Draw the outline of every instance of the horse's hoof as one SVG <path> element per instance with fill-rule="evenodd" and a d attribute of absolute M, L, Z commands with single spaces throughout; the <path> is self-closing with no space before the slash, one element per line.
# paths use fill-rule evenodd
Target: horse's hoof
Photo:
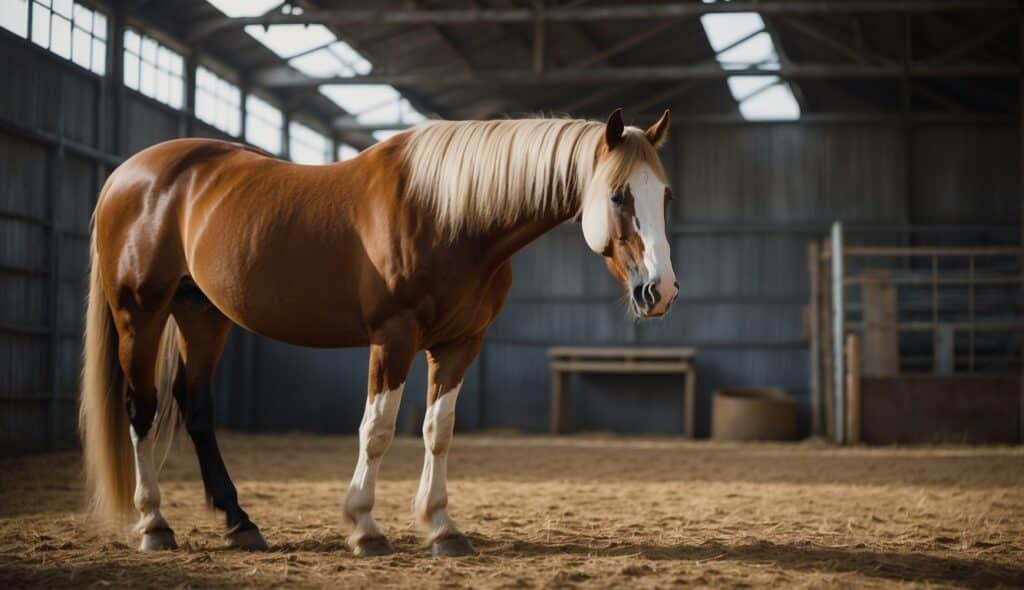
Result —
<path fill-rule="evenodd" d="M 253 526 L 252 528 L 230 532 L 226 535 L 229 542 L 229 547 L 247 551 L 265 551 L 269 548 L 267 543 L 257 527 Z"/>
<path fill-rule="evenodd" d="M 173 531 L 168 528 L 164 529 L 157 529 L 153 531 L 144 533 L 139 547 L 140 551 L 148 551 L 173 550 L 178 548 Z"/>
<path fill-rule="evenodd" d="M 382 536 L 376 536 L 374 537 L 365 537 L 356 542 L 353 550 L 353 554 L 360 557 L 365 557 L 382 556 L 392 554 L 394 550 L 393 546 L 387 538 Z"/>
<path fill-rule="evenodd" d="M 458 557 L 476 555 L 476 551 L 467 537 L 461 534 L 439 538 L 432 543 L 432 555 L 435 557 Z"/>

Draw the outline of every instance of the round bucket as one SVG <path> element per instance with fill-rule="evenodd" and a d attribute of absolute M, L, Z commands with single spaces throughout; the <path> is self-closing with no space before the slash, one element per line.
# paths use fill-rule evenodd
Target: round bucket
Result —
<path fill-rule="evenodd" d="M 736 388 L 716 391 L 713 395 L 711 438 L 715 440 L 732 441 L 779 441 L 794 440 L 796 432 L 796 403 L 781 390 L 772 388 Z"/>

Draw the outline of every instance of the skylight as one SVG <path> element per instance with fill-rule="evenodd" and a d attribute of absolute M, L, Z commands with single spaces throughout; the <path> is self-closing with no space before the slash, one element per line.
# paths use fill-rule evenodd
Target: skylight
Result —
<path fill-rule="evenodd" d="M 285 59 L 291 67 L 312 78 L 351 77 L 369 74 L 372 70 L 372 64 L 346 42 L 338 38 L 324 25 L 287 25 L 251 25 L 244 28 L 247 33 L 279 56 Z M 369 125 L 387 125 L 416 124 L 425 119 L 396 89 L 388 85 L 326 85 L 319 88 L 320 92 L 354 117 L 359 123 Z M 261 15 L 281 5 L 280 0 L 207 0 L 229 17 Z M 283 11 L 295 13 L 302 9 L 285 5 Z"/>
<path fill-rule="evenodd" d="M 337 149 L 336 158 L 337 161 L 344 161 L 355 157 L 360 154 L 359 150 L 354 147 L 340 142 Z"/>
<path fill-rule="evenodd" d="M 375 139 L 379 142 L 385 141 L 386 140 L 401 132 L 396 130 L 381 130 L 379 131 L 374 131 L 372 134 Z"/>
<path fill-rule="evenodd" d="M 208 0 L 208 2 L 229 17 L 259 16 L 281 4 L 280 0 Z"/>
<path fill-rule="evenodd" d="M 262 25 L 250 25 L 245 27 L 246 32 L 282 58 L 289 58 L 325 45 L 335 40 L 334 34 L 323 25 L 284 24 L 270 26 L 265 29 Z"/>
<path fill-rule="evenodd" d="M 705 14 L 700 19 L 710 45 L 716 53 L 716 59 L 724 70 L 766 70 L 766 75 L 748 74 L 729 76 L 727 82 L 732 96 L 738 104 L 741 115 L 748 120 L 792 120 L 799 119 L 801 112 L 789 84 L 777 75 L 767 75 L 768 71 L 781 70 L 776 48 L 761 16 L 755 12 Z"/>
<path fill-rule="evenodd" d="M 320 87 L 320 92 L 354 116 L 355 120 L 362 124 L 407 124 L 412 125 L 423 121 L 424 117 L 409 104 L 396 89 L 389 85 L 326 85 Z"/>

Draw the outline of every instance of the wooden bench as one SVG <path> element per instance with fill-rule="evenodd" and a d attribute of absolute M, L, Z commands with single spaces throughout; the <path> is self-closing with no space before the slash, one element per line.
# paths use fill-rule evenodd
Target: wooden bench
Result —
<path fill-rule="evenodd" d="M 566 409 L 566 377 L 571 373 L 641 374 L 683 374 L 684 380 L 683 437 L 692 438 L 695 430 L 696 374 L 694 363 L 696 349 L 687 347 L 553 347 L 548 350 L 548 354 L 552 376 L 551 407 L 549 428 L 551 433 L 563 432 Z"/>

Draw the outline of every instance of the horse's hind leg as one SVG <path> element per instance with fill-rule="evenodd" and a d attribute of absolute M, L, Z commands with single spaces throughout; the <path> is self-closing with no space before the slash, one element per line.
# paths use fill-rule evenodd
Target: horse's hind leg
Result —
<path fill-rule="evenodd" d="M 231 546 L 251 550 L 264 550 L 267 545 L 259 530 L 239 504 L 237 492 L 224 463 L 217 443 L 214 428 L 214 409 L 212 395 L 212 375 L 222 353 L 231 324 L 194 286 L 178 290 L 173 303 L 173 314 L 179 330 L 179 343 L 182 359 L 174 384 L 174 393 L 184 418 L 187 430 L 195 448 L 207 497 L 212 506 L 225 514 L 227 537 Z"/>
<path fill-rule="evenodd" d="M 155 385 L 155 370 L 160 338 L 167 318 L 165 299 L 148 308 L 162 311 L 148 311 L 131 303 L 117 306 L 114 314 L 119 340 L 119 358 L 127 383 L 126 407 L 131 423 L 131 436 L 135 454 L 136 484 L 134 502 L 141 515 L 135 530 L 142 534 L 141 550 L 173 549 L 177 547 L 173 532 L 160 512 L 161 498 L 154 455 L 155 437 L 150 431 L 157 411 L 157 393 Z"/>
<path fill-rule="evenodd" d="M 468 539 L 457 528 L 447 512 L 448 500 L 446 483 L 447 471 L 447 456 L 453 436 L 456 401 L 466 371 L 479 352 L 482 342 L 481 338 L 428 349 L 428 396 L 423 428 L 425 458 L 419 487 L 413 506 L 416 515 L 426 529 L 427 539 L 435 556 L 454 556 L 473 555 L 475 551 Z"/>

